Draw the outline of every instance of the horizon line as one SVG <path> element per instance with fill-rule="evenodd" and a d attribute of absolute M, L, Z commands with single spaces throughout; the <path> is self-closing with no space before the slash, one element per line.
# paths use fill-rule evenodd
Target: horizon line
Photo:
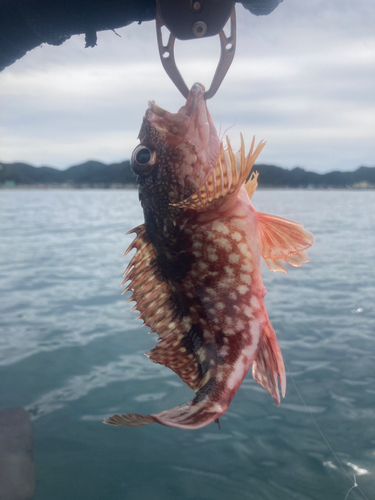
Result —
<path fill-rule="evenodd" d="M 78 167 L 84 165 L 88 163 L 98 163 L 107 166 L 115 165 L 119 165 L 127 162 L 130 163 L 129 159 L 115 162 L 107 163 L 103 161 L 93 159 L 89 159 L 79 163 L 68 166 L 64 168 L 59 168 L 54 166 L 48 165 L 36 165 L 23 161 L 4 162 L 0 160 L 0 167 L 7 165 L 13 165 L 20 164 L 29 166 L 35 168 L 50 168 L 59 171 L 65 171 L 71 168 Z M 336 172 L 344 173 L 355 172 L 361 168 L 375 168 L 375 164 L 370 166 L 368 165 L 358 165 L 355 169 L 351 170 L 331 170 L 323 172 L 319 172 L 312 170 L 308 170 L 303 167 L 298 165 L 291 167 L 285 167 L 278 165 L 270 163 L 255 163 L 254 166 L 270 166 L 282 169 L 283 170 L 292 171 L 296 169 L 300 169 L 304 171 L 309 173 L 313 173 L 319 175 L 325 175 Z"/>

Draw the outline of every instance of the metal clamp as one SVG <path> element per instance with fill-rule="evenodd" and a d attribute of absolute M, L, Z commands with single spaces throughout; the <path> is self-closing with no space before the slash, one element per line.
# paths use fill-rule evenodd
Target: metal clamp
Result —
<path fill-rule="evenodd" d="M 209 89 L 204 94 L 205 99 L 210 99 L 215 95 L 221 84 L 234 58 L 236 43 L 236 27 L 235 6 L 233 2 L 230 3 L 231 10 L 225 20 L 221 17 L 219 25 L 219 31 L 217 31 L 218 19 L 216 19 L 216 24 L 204 22 L 202 19 L 208 20 L 201 16 L 190 19 L 190 35 L 188 35 L 185 22 L 172 28 L 175 34 L 171 31 L 170 23 L 167 25 L 162 15 L 163 12 L 160 3 L 161 0 L 157 0 L 157 5 L 156 22 L 157 38 L 160 57 L 164 68 L 166 72 L 183 96 L 187 98 L 189 90 L 177 67 L 174 54 L 174 46 L 176 38 L 183 39 L 190 39 L 202 37 L 213 36 L 219 33 L 221 49 L 221 56 L 215 73 Z M 163 44 L 162 33 L 162 26 L 169 30 L 169 37 L 166 45 Z M 226 37 L 223 28 L 230 17 L 230 35 Z M 202 2 L 191 2 L 192 8 L 198 7 L 202 8 Z M 176 37 L 176 32 L 181 35 Z M 224 5 L 228 6 L 228 2 Z"/>

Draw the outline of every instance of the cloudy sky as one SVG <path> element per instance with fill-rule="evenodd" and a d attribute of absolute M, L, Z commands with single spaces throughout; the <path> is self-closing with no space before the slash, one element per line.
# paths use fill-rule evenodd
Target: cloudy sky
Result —
<path fill-rule="evenodd" d="M 234 61 L 219 91 L 209 103 L 209 108 L 218 129 L 227 130 L 234 146 L 238 146 L 241 131 L 248 145 L 253 135 L 268 142 L 259 160 L 288 168 L 300 166 L 313 171 L 352 170 L 360 165 L 375 166 L 375 2 L 367 0 L 285 0 L 270 16 L 256 17 L 237 4 L 237 49 Z M 46 165 L 64 168 L 91 159 L 108 163 L 128 159 L 136 143 L 142 117 L 150 99 L 170 111 L 176 111 L 185 101 L 164 72 L 158 54 L 154 22 L 134 24 L 116 32 L 98 32 L 98 47 L 85 49 L 83 36 L 75 36 L 59 47 L 45 45 L 34 50 L 0 74 L 0 162 L 24 161 L 37 166 Z M 177 42 L 176 55 L 179 68 L 189 86 L 199 80 L 208 87 L 219 57 L 219 41 L 216 37 L 205 40 Z"/>

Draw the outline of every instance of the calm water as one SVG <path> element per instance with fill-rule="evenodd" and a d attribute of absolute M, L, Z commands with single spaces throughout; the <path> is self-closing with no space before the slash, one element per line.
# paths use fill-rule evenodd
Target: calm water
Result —
<path fill-rule="evenodd" d="M 22 406 L 29 410 L 34 422 L 37 477 L 37 500 L 170 500 L 244 500 L 344 500 L 350 484 L 311 419 L 312 413 L 349 475 L 356 474 L 359 485 L 369 499 L 375 499 L 375 260 L 375 191 L 258 191 L 253 199 L 257 209 L 300 221 L 315 234 L 316 244 L 310 251 L 311 262 L 287 275 L 263 272 L 268 292 L 266 304 L 289 371 L 287 396 L 278 409 L 270 395 L 247 376 L 222 421 L 221 432 L 214 424 L 194 432 L 152 425 L 136 429 L 103 426 L 102 419 L 116 412 L 156 413 L 192 399 L 193 393 L 173 372 L 146 359 L 143 353 L 153 347 L 156 338 L 141 327 L 119 287 L 127 260 L 121 257 L 133 237 L 124 234 L 143 220 L 136 191 L 7 191 L 0 191 L 0 408 Z M 348 499 L 363 498 L 357 489 L 352 491 Z M 307 407 L 300 401 L 292 380 L 305 400 Z"/>

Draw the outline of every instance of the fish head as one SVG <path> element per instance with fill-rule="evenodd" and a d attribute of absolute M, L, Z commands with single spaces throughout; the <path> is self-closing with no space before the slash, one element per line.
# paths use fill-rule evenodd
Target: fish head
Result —
<path fill-rule="evenodd" d="M 185 105 L 176 113 L 171 113 L 159 107 L 153 102 L 149 102 L 149 106 L 144 117 L 139 136 L 140 143 L 133 152 L 131 162 L 131 167 L 138 177 L 141 202 L 145 197 L 149 200 L 159 204 L 162 200 L 169 205 L 183 200 L 198 190 L 215 167 L 220 150 L 220 142 L 204 98 L 204 87 L 197 82 L 190 90 Z"/>

